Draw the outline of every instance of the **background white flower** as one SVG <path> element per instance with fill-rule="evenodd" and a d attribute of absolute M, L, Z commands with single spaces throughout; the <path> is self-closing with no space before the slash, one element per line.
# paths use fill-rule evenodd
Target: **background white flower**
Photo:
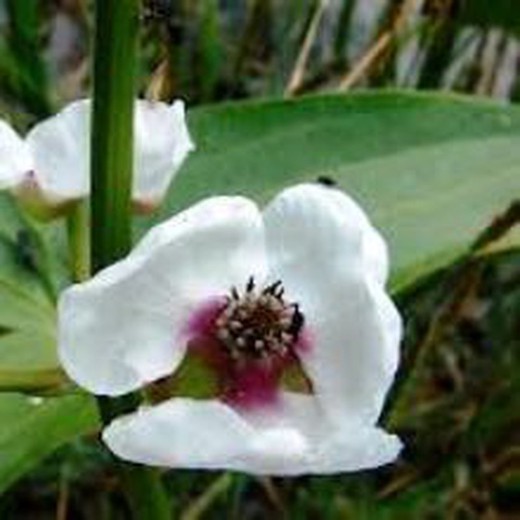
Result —
<path fill-rule="evenodd" d="M 112 421 L 102 435 L 109 448 L 123 459 L 169 467 L 224 468 L 260 474 L 292 475 L 306 473 L 328 473 L 374 467 L 394 460 L 401 448 L 400 440 L 375 426 L 397 366 L 401 327 L 400 316 L 384 289 L 388 273 L 388 257 L 384 241 L 354 201 L 336 189 L 306 183 L 283 191 L 261 213 L 253 202 L 241 197 L 216 197 L 205 200 L 151 230 L 127 258 L 97 274 L 91 281 L 66 289 L 59 302 L 59 343 L 61 360 L 70 377 L 96 394 L 121 395 L 174 372 L 188 353 L 199 356 L 215 372 L 219 385 L 214 399 L 200 400 L 176 397 Z M 298 363 L 308 377 L 312 393 L 299 394 L 282 389 L 283 372 Z"/>
<path fill-rule="evenodd" d="M 0 120 L 0 189 L 10 189 L 20 184 L 31 169 L 32 165 L 24 143 L 15 131 L 4 121 Z"/>
<path fill-rule="evenodd" d="M 42 197 L 44 205 L 55 206 L 88 196 L 90 189 L 90 100 L 85 99 L 71 103 L 55 115 L 35 125 L 23 140 L 4 122 L 0 121 L 0 150 L 2 157 L 0 164 L 0 188 L 15 188 L 23 195 Z M 171 181 L 189 152 L 194 148 L 185 122 L 184 103 L 178 100 L 171 105 L 155 101 L 137 100 L 134 115 L 134 129 L 135 135 L 133 201 L 141 208 L 153 207 L 158 204 L 164 195 Z"/>

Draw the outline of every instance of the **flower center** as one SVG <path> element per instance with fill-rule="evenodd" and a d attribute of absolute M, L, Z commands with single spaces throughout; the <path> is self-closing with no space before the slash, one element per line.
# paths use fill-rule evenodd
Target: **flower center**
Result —
<path fill-rule="evenodd" d="M 250 278 L 242 295 L 236 288 L 231 289 L 231 294 L 226 299 L 226 304 L 215 318 L 215 335 L 230 357 L 238 363 L 259 360 L 280 359 L 294 355 L 294 348 L 304 324 L 304 318 L 297 303 L 287 303 L 284 298 L 284 289 L 280 280 L 260 290 L 256 285 L 254 279 Z"/>
<path fill-rule="evenodd" d="M 227 296 L 218 296 L 203 303 L 191 316 L 186 327 L 189 354 L 192 359 L 202 362 L 203 366 L 210 369 L 215 378 L 215 393 L 221 399 L 238 408 L 276 404 L 281 387 L 293 391 L 312 392 L 312 386 L 300 363 L 300 356 L 312 346 L 304 317 L 298 304 L 287 300 L 282 283 L 278 281 L 266 286 L 258 286 L 251 277 L 242 291 L 233 287 Z"/>

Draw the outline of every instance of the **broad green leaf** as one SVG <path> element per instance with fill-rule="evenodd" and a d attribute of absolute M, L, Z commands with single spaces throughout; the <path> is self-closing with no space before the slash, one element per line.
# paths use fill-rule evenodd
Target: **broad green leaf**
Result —
<path fill-rule="evenodd" d="M 297 101 L 232 104 L 193 111 L 188 118 L 197 148 L 173 185 L 166 203 L 153 221 L 157 223 L 205 195 L 237 193 L 247 195 L 263 204 L 283 187 L 294 183 L 313 181 L 320 176 L 329 176 L 359 201 L 389 241 L 392 261 L 394 289 L 402 289 L 430 271 L 443 266 L 461 253 L 482 229 L 520 193 L 520 111 L 515 107 L 508 107 L 470 98 L 385 92 L 342 96 L 311 97 Z"/>

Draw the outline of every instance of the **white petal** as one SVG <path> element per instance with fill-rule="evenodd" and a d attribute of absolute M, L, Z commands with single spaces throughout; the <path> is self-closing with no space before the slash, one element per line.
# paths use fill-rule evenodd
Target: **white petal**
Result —
<path fill-rule="evenodd" d="M 323 474 L 354 471 L 380 466 L 395 460 L 403 446 L 398 437 L 387 433 L 383 430 L 369 425 L 331 417 L 321 405 L 320 400 L 315 396 L 285 392 L 281 395 L 279 407 L 265 410 L 253 410 L 244 417 L 257 431 L 267 432 L 271 429 L 293 430 L 293 435 L 298 435 L 305 439 L 306 450 L 298 460 L 287 461 L 271 457 L 271 467 L 261 466 L 263 473 L 284 475 L 311 474 Z M 269 458 L 269 454 L 264 454 L 263 458 Z"/>
<path fill-rule="evenodd" d="M 393 379 L 398 360 L 398 347 L 401 335 L 401 322 L 397 311 L 382 287 L 387 264 L 386 248 L 382 247 L 380 238 L 370 226 L 367 218 L 354 201 L 337 190 L 316 185 L 301 185 L 283 191 L 264 211 L 270 268 L 273 277 L 282 280 L 289 296 L 301 304 L 313 345 L 302 358 L 305 369 L 311 378 L 316 392 L 331 415 L 339 420 L 359 421 L 363 424 L 373 424 L 379 415 L 387 391 Z M 383 258 L 377 256 L 378 250 Z"/>
<path fill-rule="evenodd" d="M 186 322 L 195 309 L 210 298 L 227 295 L 231 286 L 245 284 L 249 276 L 264 277 L 266 262 L 262 219 L 257 207 L 249 200 L 239 197 L 215 197 L 204 201 L 179 214 L 151 230 L 128 257 L 100 272 L 88 282 L 73 286 L 64 292 L 59 303 L 59 350 L 62 363 L 71 377 L 81 385 L 97 394 L 118 395 L 136 389 L 144 384 L 173 372 L 184 355 Z"/>
<path fill-rule="evenodd" d="M 0 120 L 0 189 L 5 189 L 15 187 L 21 183 L 32 168 L 32 164 L 25 144 L 16 132 L 4 121 Z"/>
<path fill-rule="evenodd" d="M 153 205 L 162 199 L 171 181 L 179 169 L 189 152 L 195 148 L 190 136 L 185 121 L 184 105 L 183 101 L 177 101 L 170 105 L 164 103 L 141 100 L 137 103 L 134 117 L 135 123 L 135 181 L 133 191 L 133 198 L 141 203 Z"/>
<path fill-rule="evenodd" d="M 36 179 L 45 197 L 52 203 L 58 203 L 65 200 L 78 199 L 88 195 L 90 189 L 89 174 L 90 162 L 89 158 L 90 140 L 90 100 L 80 100 L 70 104 L 54 116 L 43 121 L 35 126 L 26 137 L 26 141 L 33 158 Z"/>
<path fill-rule="evenodd" d="M 361 251 L 363 258 L 364 267 L 374 278 L 376 282 L 383 286 L 386 284 L 389 274 L 389 266 L 388 249 L 384 239 L 377 229 L 374 228 L 367 216 L 358 204 L 344 193 L 338 189 L 319 186 L 306 185 L 313 190 L 317 187 L 317 193 L 321 193 L 325 194 L 329 204 L 334 205 L 337 212 L 349 220 L 355 222 L 361 231 Z M 298 189 L 307 189 L 302 186 Z M 290 191 L 286 189 L 286 194 Z"/>
<path fill-rule="evenodd" d="M 397 436 L 389 434 L 380 428 L 372 427 L 340 429 L 328 440 L 320 456 L 321 463 L 314 472 L 326 474 L 344 471 L 355 471 L 378 467 L 393 462 L 399 455 L 403 445 Z"/>
<path fill-rule="evenodd" d="M 173 467 L 212 468 L 222 468 L 234 461 L 238 464 L 245 447 L 249 445 L 254 432 L 231 408 L 217 401 L 199 401 L 187 399 L 174 399 L 150 408 L 142 408 L 135 413 L 115 420 L 103 431 L 103 439 L 110 449 L 121 458 L 150 465 Z"/>
<path fill-rule="evenodd" d="M 308 396 L 285 395 L 285 406 L 271 417 L 255 418 L 241 415 L 220 401 L 203 401 L 175 398 L 153 407 L 143 408 L 135 413 L 115 420 L 103 431 L 103 440 L 114 453 L 124 459 L 150 465 L 178 468 L 228 469 L 255 474 L 290 475 L 352 471 L 380 465 L 394 460 L 400 449 L 400 443 L 398 439 L 373 428 L 364 430 L 347 428 L 340 430 L 328 429 L 319 415 L 313 399 Z"/>

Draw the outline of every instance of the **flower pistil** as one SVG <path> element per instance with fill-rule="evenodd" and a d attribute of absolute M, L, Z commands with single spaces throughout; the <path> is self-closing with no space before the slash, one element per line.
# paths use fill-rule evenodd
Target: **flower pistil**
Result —
<path fill-rule="evenodd" d="M 277 281 L 258 292 L 253 276 L 248 281 L 245 292 L 241 295 L 235 287 L 231 291 L 231 295 L 227 297 L 226 304 L 217 316 L 215 321 L 216 335 L 231 357 L 238 363 L 250 360 L 267 360 L 271 357 L 283 357 L 293 354 L 294 349 L 304 325 L 304 317 L 297 303 L 287 303 L 284 299 L 284 289 L 281 281 Z"/>

